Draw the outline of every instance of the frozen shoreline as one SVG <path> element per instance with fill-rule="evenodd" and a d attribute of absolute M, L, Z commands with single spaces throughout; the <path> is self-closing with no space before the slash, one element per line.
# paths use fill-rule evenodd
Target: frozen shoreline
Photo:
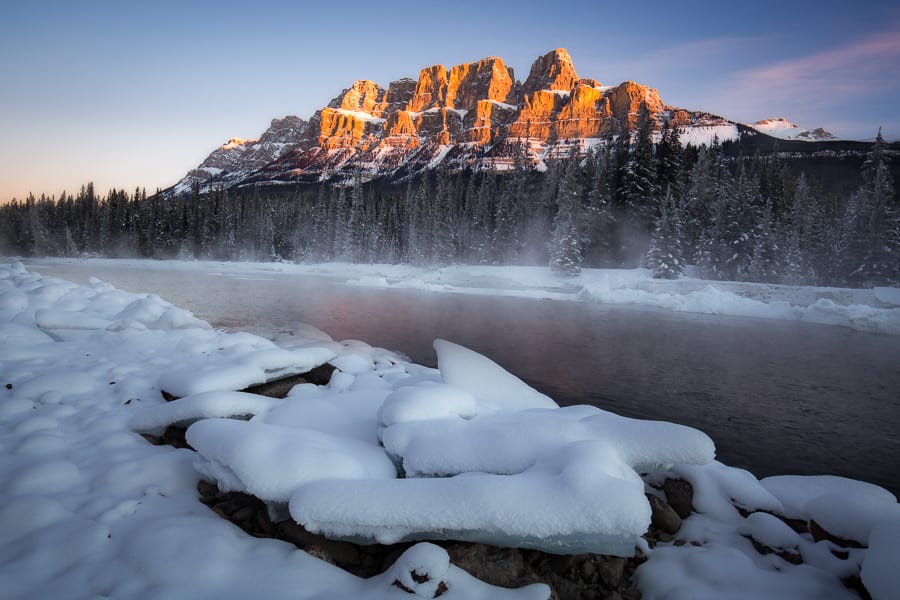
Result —
<path fill-rule="evenodd" d="M 434 268 L 401 265 L 334 263 L 313 264 L 200 261 L 167 261 L 128 259 L 91 259 L 41 258 L 24 261 L 39 270 L 41 265 L 89 264 L 128 269 L 152 268 L 179 271 L 203 271 L 210 275 L 225 275 L 244 278 L 273 278 L 281 274 L 314 277 L 351 286 L 391 289 L 407 289 L 445 293 L 471 294 L 586 302 L 652 308 L 676 312 L 795 321 L 837 326 L 879 334 L 900 335 L 900 288 L 858 289 L 713 281 L 690 277 L 673 280 L 653 279 L 649 269 L 585 269 L 577 278 L 555 276 L 547 267 L 491 266 L 462 265 Z"/>
<path fill-rule="evenodd" d="M 541 584 L 506 591 L 483 584 L 450 564 L 443 549 L 427 544 L 414 545 L 386 574 L 364 581 L 280 541 L 250 538 L 200 504 L 197 481 L 212 478 L 224 489 L 245 490 L 278 505 L 290 497 L 290 514 L 312 527 L 341 534 L 396 540 L 392 523 L 402 523 L 402 535 L 425 540 L 433 527 L 488 541 L 523 539 L 529 544 L 624 552 L 631 538 L 649 558 L 634 575 L 644 598 L 685 597 L 854 598 L 841 579 L 859 577 L 874 598 L 887 599 L 899 583 L 893 566 L 900 557 L 900 509 L 893 494 L 868 483 L 829 476 L 757 478 L 712 460 L 712 446 L 702 432 L 670 423 L 632 420 L 588 406 L 561 408 L 488 359 L 458 346 L 437 344 L 439 369 L 428 369 L 361 342 L 341 343 L 319 337 L 280 347 L 253 334 L 216 332 L 205 322 L 151 294 L 128 294 L 96 280 L 80 286 L 13 266 L 0 269 L 0 327 L 2 331 L 0 460 L 0 573 L 10 597 L 157 597 L 409 598 L 403 586 L 429 598 L 443 585 L 447 598 L 546 598 L 550 590 Z M 672 541 L 648 547 L 637 538 L 649 519 L 644 497 L 668 476 L 692 483 L 694 510 Z M 302 372 L 325 360 L 337 368 L 327 385 L 300 384 L 281 401 L 232 391 L 281 374 Z M 197 451 L 150 445 L 135 432 L 183 422 Z M 830 533 L 825 537 L 792 531 L 782 519 L 804 521 Z M 469 493 L 490 501 L 495 511 L 470 510 Z M 166 404 L 159 392 L 164 387 L 189 396 Z M 398 479 L 390 463 L 400 460 L 409 476 Z M 381 501 L 344 503 L 346 497 Z M 448 511 L 434 510 L 436 502 L 447 502 Z M 637 472 L 658 471 L 642 481 Z"/>

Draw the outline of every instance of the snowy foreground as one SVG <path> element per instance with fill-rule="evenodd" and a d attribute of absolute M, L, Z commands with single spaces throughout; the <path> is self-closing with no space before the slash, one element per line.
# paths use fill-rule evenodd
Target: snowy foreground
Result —
<path fill-rule="evenodd" d="M 462 265 L 438 268 L 427 268 L 403 265 L 335 263 L 313 264 L 196 261 L 167 261 L 128 259 L 88 259 L 88 264 L 126 268 L 139 272 L 143 268 L 226 275 L 238 278 L 266 278 L 281 274 L 312 277 L 353 286 L 427 291 L 601 303 L 608 305 L 627 305 L 690 313 L 797 321 L 846 327 L 865 332 L 900 335 L 900 288 L 857 289 L 715 281 L 688 276 L 675 280 L 654 279 L 648 269 L 584 269 L 580 276 L 571 278 L 554 275 L 547 267 L 489 266 Z M 85 259 L 43 258 L 28 261 L 38 272 L 43 264 L 51 267 L 75 263 L 84 265 Z"/>
<path fill-rule="evenodd" d="M 893 494 L 871 484 L 830 476 L 757 478 L 717 462 L 712 441 L 698 430 L 670 423 L 629 419 L 589 406 L 561 407 L 489 359 L 450 342 L 437 340 L 438 370 L 413 364 L 394 353 L 355 341 L 336 342 L 322 334 L 281 346 L 250 333 L 224 333 L 154 295 L 125 293 L 95 279 L 83 286 L 29 272 L 18 263 L 0 267 L 0 560 L 0 598 L 410 598 L 548 598 L 550 589 L 541 583 L 514 590 L 491 587 L 450 564 L 446 550 L 426 541 L 412 546 L 383 574 L 364 581 L 283 541 L 253 538 L 200 503 L 196 485 L 202 479 L 264 499 L 273 517 L 295 520 L 310 531 L 365 543 L 454 539 L 536 549 L 556 554 L 595 553 L 629 556 L 637 549 L 649 557 L 634 574 L 643 598 L 855 598 L 840 579 L 859 576 L 874 599 L 893 598 L 900 587 L 900 509 Z M 665 478 L 682 478 L 694 485 L 694 514 L 685 520 L 676 540 L 650 548 L 642 537 L 652 519 L 648 498 Z M 327 385 L 298 384 L 281 400 L 238 391 L 258 383 L 308 371 L 325 363 L 337 367 Z M 582 276 L 580 294 L 641 293 L 645 275 L 621 285 L 600 272 Z M 187 426 L 187 441 L 196 451 L 151 445 L 139 434 L 157 434 L 170 425 Z M 814 522 L 839 542 L 795 532 L 783 519 Z M 898 308 L 871 304 L 868 323 L 891 324 Z M 394 285 L 382 274 L 375 285 Z M 165 403 L 161 390 L 179 398 Z"/>

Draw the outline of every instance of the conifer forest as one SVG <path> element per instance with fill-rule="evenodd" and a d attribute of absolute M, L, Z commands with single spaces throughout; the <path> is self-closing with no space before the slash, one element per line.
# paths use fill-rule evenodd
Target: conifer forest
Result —
<path fill-rule="evenodd" d="M 657 277 L 678 278 L 688 265 L 696 265 L 700 276 L 712 279 L 810 285 L 865 287 L 900 283 L 900 209 L 884 141 L 880 133 L 863 162 L 852 192 L 830 190 L 813 177 L 789 168 L 778 154 L 727 157 L 720 144 L 682 147 L 677 129 L 666 128 L 655 144 L 648 126 L 632 135 L 551 161 L 543 172 L 532 168 L 521 151 L 508 170 L 452 171 L 444 164 L 398 182 L 365 181 L 367 175 L 356 170 L 344 182 L 281 188 L 199 189 L 178 198 L 159 192 L 112 190 L 101 198 L 90 183 L 74 195 L 29 197 L 0 206 L 0 252 L 26 256 L 83 256 L 314 262 L 408 263 L 424 265 L 473 264 L 545 264 L 563 275 L 577 275 L 583 267 L 648 267 Z"/>

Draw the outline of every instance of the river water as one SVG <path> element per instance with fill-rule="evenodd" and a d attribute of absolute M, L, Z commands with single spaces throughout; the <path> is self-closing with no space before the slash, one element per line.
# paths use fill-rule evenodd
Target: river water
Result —
<path fill-rule="evenodd" d="M 229 273 L 227 267 L 213 270 L 174 270 L 142 265 L 139 269 L 87 263 L 43 265 L 28 265 L 31 270 L 83 283 L 92 275 L 130 292 L 153 292 L 223 329 L 270 334 L 298 330 L 309 323 L 338 340 L 352 338 L 404 353 L 416 362 L 434 366 L 433 338 L 447 338 L 486 355 L 562 404 L 592 404 L 630 417 L 667 420 L 699 428 L 714 438 L 720 461 L 750 470 L 759 477 L 775 474 L 838 474 L 877 483 L 900 495 L 900 336 L 870 334 L 839 327 L 781 321 L 673 313 L 658 310 L 573 302 L 356 287 L 306 275 Z"/>

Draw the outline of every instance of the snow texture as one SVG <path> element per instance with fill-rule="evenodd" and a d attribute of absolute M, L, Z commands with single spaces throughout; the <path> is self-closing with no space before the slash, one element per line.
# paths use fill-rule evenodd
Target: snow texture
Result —
<path fill-rule="evenodd" d="M 367 541 L 466 539 L 566 553 L 593 551 L 630 555 L 638 544 L 649 558 L 634 574 L 643 598 L 856 598 L 840 579 L 859 575 L 874 599 L 889 599 L 898 587 L 900 520 L 895 497 L 879 487 L 845 478 L 784 476 L 763 479 L 714 461 L 714 445 L 702 432 L 675 424 L 628 419 L 590 406 L 561 408 L 489 359 L 449 342 L 436 341 L 439 370 L 412 364 L 399 355 L 352 340 L 339 343 L 311 328 L 306 342 L 288 349 L 253 334 L 216 332 L 207 323 L 153 295 L 129 294 L 93 278 L 86 286 L 41 276 L 16 263 L 0 268 L 0 575 L 3 598 L 404 598 L 446 589 L 441 598 L 548 598 L 550 589 L 540 583 L 512 591 L 488 586 L 450 564 L 445 551 L 428 543 L 413 545 L 383 574 L 364 581 L 280 541 L 250 537 L 200 504 L 195 489 L 200 478 L 214 479 L 220 488 L 252 492 L 274 506 L 287 504 L 292 516 L 310 529 Z M 486 282 L 514 293 L 569 295 L 592 286 L 601 294 L 642 292 L 656 297 L 689 295 L 706 285 L 694 279 L 658 288 L 643 271 L 585 273 L 570 289 L 533 269 L 445 269 L 440 272 L 381 267 L 387 281 Z M 685 520 L 675 540 L 649 548 L 640 537 L 651 518 L 645 493 L 669 477 L 686 479 L 693 485 L 695 513 Z M 299 384 L 281 401 L 238 391 L 249 381 L 300 372 L 328 361 L 338 368 L 328 385 Z M 893 292 L 832 290 L 830 300 L 882 312 L 881 324 L 894 321 Z M 810 300 L 817 292 L 807 288 L 723 287 L 717 291 L 770 306 L 784 297 Z M 789 530 L 778 516 L 816 522 L 832 535 L 860 541 L 863 547 L 846 549 L 846 560 L 831 552 L 837 545 Z M 148 444 L 137 432 L 153 432 L 174 425 L 188 425 L 187 440 L 196 451 Z M 160 394 L 161 382 L 185 396 L 167 404 Z M 803 564 L 788 563 L 781 553 L 800 555 Z M 774 550 L 761 555 L 750 539 Z"/>

